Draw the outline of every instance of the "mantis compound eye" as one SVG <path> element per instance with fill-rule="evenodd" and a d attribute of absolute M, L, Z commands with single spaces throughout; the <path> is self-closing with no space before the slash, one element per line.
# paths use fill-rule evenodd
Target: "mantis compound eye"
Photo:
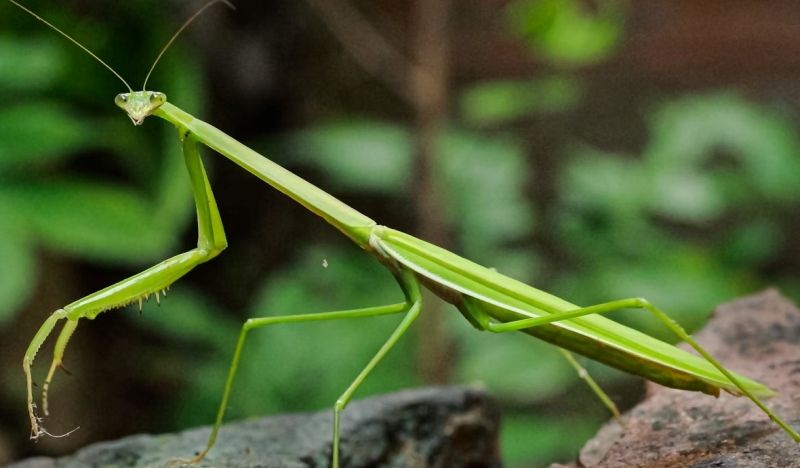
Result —
<path fill-rule="evenodd" d="M 149 95 L 149 99 L 150 103 L 155 105 L 159 105 L 163 104 L 166 100 L 166 97 L 164 93 L 158 92 L 151 92 Z"/>
<path fill-rule="evenodd" d="M 120 107 L 125 107 L 129 100 L 129 93 L 121 93 L 123 94 L 118 94 L 115 98 L 115 104 Z"/>

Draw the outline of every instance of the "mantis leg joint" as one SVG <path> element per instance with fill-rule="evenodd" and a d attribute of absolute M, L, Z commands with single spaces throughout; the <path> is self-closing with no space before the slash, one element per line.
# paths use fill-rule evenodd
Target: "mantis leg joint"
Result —
<path fill-rule="evenodd" d="M 344 399 L 340 398 L 338 399 L 337 399 L 334 405 L 334 411 L 339 412 L 343 411 L 347 404 L 347 403 Z"/>

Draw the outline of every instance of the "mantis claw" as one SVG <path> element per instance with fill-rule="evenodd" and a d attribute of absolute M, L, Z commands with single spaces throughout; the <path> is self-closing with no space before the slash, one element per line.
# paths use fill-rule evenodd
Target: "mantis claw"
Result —
<path fill-rule="evenodd" d="M 41 424 L 42 419 L 36 414 L 36 405 L 33 400 L 33 382 L 31 370 L 31 366 L 38 351 L 53 329 L 59 320 L 66 318 L 66 313 L 63 309 L 59 309 L 48 317 L 37 332 L 29 345 L 23 358 L 22 366 L 26 377 L 27 389 L 27 401 L 28 411 L 31 427 L 31 440 L 35 440 L 44 435 L 48 434 Z"/>
<path fill-rule="evenodd" d="M 204 452 L 198 454 L 194 457 L 190 459 L 173 459 L 167 462 L 165 466 L 168 468 L 181 467 L 188 465 L 195 465 L 201 462 L 204 458 L 207 451 L 202 451 Z"/>

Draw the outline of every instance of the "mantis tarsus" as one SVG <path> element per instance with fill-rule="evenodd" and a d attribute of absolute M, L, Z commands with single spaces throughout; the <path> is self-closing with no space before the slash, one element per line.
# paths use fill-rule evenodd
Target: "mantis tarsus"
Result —
<path fill-rule="evenodd" d="M 55 370 L 60 366 L 66 347 L 81 318 L 93 319 L 100 313 L 162 294 L 169 286 L 196 266 L 211 259 L 227 247 L 227 241 L 211 187 L 198 151 L 198 142 L 206 145 L 309 209 L 335 227 L 390 271 L 406 297 L 402 303 L 331 312 L 252 318 L 243 323 L 208 444 L 192 461 L 200 461 L 214 445 L 223 418 L 248 331 L 269 325 L 359 318 L 395 314 L 403 316 L 395 330 L 335 403 L 331 464 L 339 467 L 339 417 L 363 381 L 415 321 L 422 308 L 421 285 L 457 308 L 476 329 L 496 333 L 521 331 L 557 345 L 604 402 L 615 412 L 613 404 L 576 363 L 569 350 L 670 387 L 716 395 L 722 390 L 749 398 L 798 443 L 800 435 L 759 400 L 774 393 L 762 384 L 727 370 L 663 312 L 642 298 L 623 299 L 583 308 L 479 265 L 446 250 L 399 231 L 381 225 L 261 155 L 211 125 L 196 118 L 170 103 L 163 93 L 146 90 L 147 77 L 141 91 L 134 91 L 119 74 L 79 43 L 14 0 L 9 0 L 86 51 L 113 72 L 129 90 L 116 96 L 115 102 L 138 127 L 150 114 L 163 119 L 177 127 L 196 205 L 198 232 L 198 247 L 162 262 L 142 272 L 67 305 L 49 316 L 34 336 L 23 358 L 23 368 L 27 379 L 28 403 L 32 439 L 47 434 L 36 411 L 33 399 L 31 365 L 39 349 L 59 322 L 65 322 L 54 347 L 53 361 L 42 388 L 42 412 L 48 415 L 47 392 Z M 650 313 L 699 353 L 699 357 L 601 316 L 620 309 L 637 309 Z M 215 3 L 229 3 L 225 0 L 212 0 L 196 13 L 172 37 L 151 67 L 148 78 L 168 46 L 195 17 Z"/>

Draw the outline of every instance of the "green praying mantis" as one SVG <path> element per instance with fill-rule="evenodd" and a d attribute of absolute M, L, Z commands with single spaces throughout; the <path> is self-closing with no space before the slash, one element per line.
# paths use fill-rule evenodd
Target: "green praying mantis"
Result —
<path fill-rule="evenodd" d="M 400 303 L 320 313 L 250 318 L 242 325 L 213 427 L 205 448 L 189 462 L 201 461 L 215 443 L 225 412 L 248 332 L 271 325 L 395 315 L 402 317 L 393 332 L 334 404 L 331 464 L 338 468 L 341 458 L 339 450 L 341 414 L 365 379 L 409 329 L 422 311 L 421 289 L 425 287 L 457 309 L 477 330 L 501 333 L 521 331 L 556 345 L 612 412 L 618 414 L 614 405 L 573 357 L 571 351 L 669 387 L 719 396 L 721 390 L 747 397 L 799 444 L 800 434 L 760 401 L 775 393 L 761 383 L 731 372 L 699 345 L 677 322 L 643 298 L 630 298 L 582 307 L 472 262 L 453 253 L 405 233 L 383 226 L 261 155 L 210 124 L 196 118 L 169 102 L 164 93 L 146 90 L 147 81 L 161 57 L 177 37 L 204 10 L 217 3 L 231 4 L 226 0 L 212 0 L 185 22 L 166 44 L 150 68 L 141 91 L 134 91 L 116 71 L 72 38 L 15 0 L 8 1 L 66 37 L 109 69 L 129 90 L 116 96 L 115 104 L 125 111 L 135 126 L 141 125 L 148 116 L 158 117 L 177 127 L 196 207 L 198 234 L 198 246 L 106 288 L 82 298 L 53 312 L 37 331 L 25 353 L 22 364 L 27 384 L 27 402 L 32 438 L 48 435 L 34 401 L 31 367 L 38 351 L 58 324 L 64 323 L 54 346 L 53 360 L 42 387 L 42 414 L 48 416 L 48 390 L 56 369 L 60 366 L 66 347 L 82 318 L 91 320 L 103 312 L 142 301 L 154 294 L 158 299 L 173 283 L 199 265 L 219 255 L 228 245 L 221 218 L 198 148 L 200 143 L 224 156 L 327 221 L 392 273 L 406 300 Z M 636 309 L 653 315 L 679 338 L 689 344 L 699 355 L 694 355 L 606 318 L 602 315 L 622 309 Z"/>

